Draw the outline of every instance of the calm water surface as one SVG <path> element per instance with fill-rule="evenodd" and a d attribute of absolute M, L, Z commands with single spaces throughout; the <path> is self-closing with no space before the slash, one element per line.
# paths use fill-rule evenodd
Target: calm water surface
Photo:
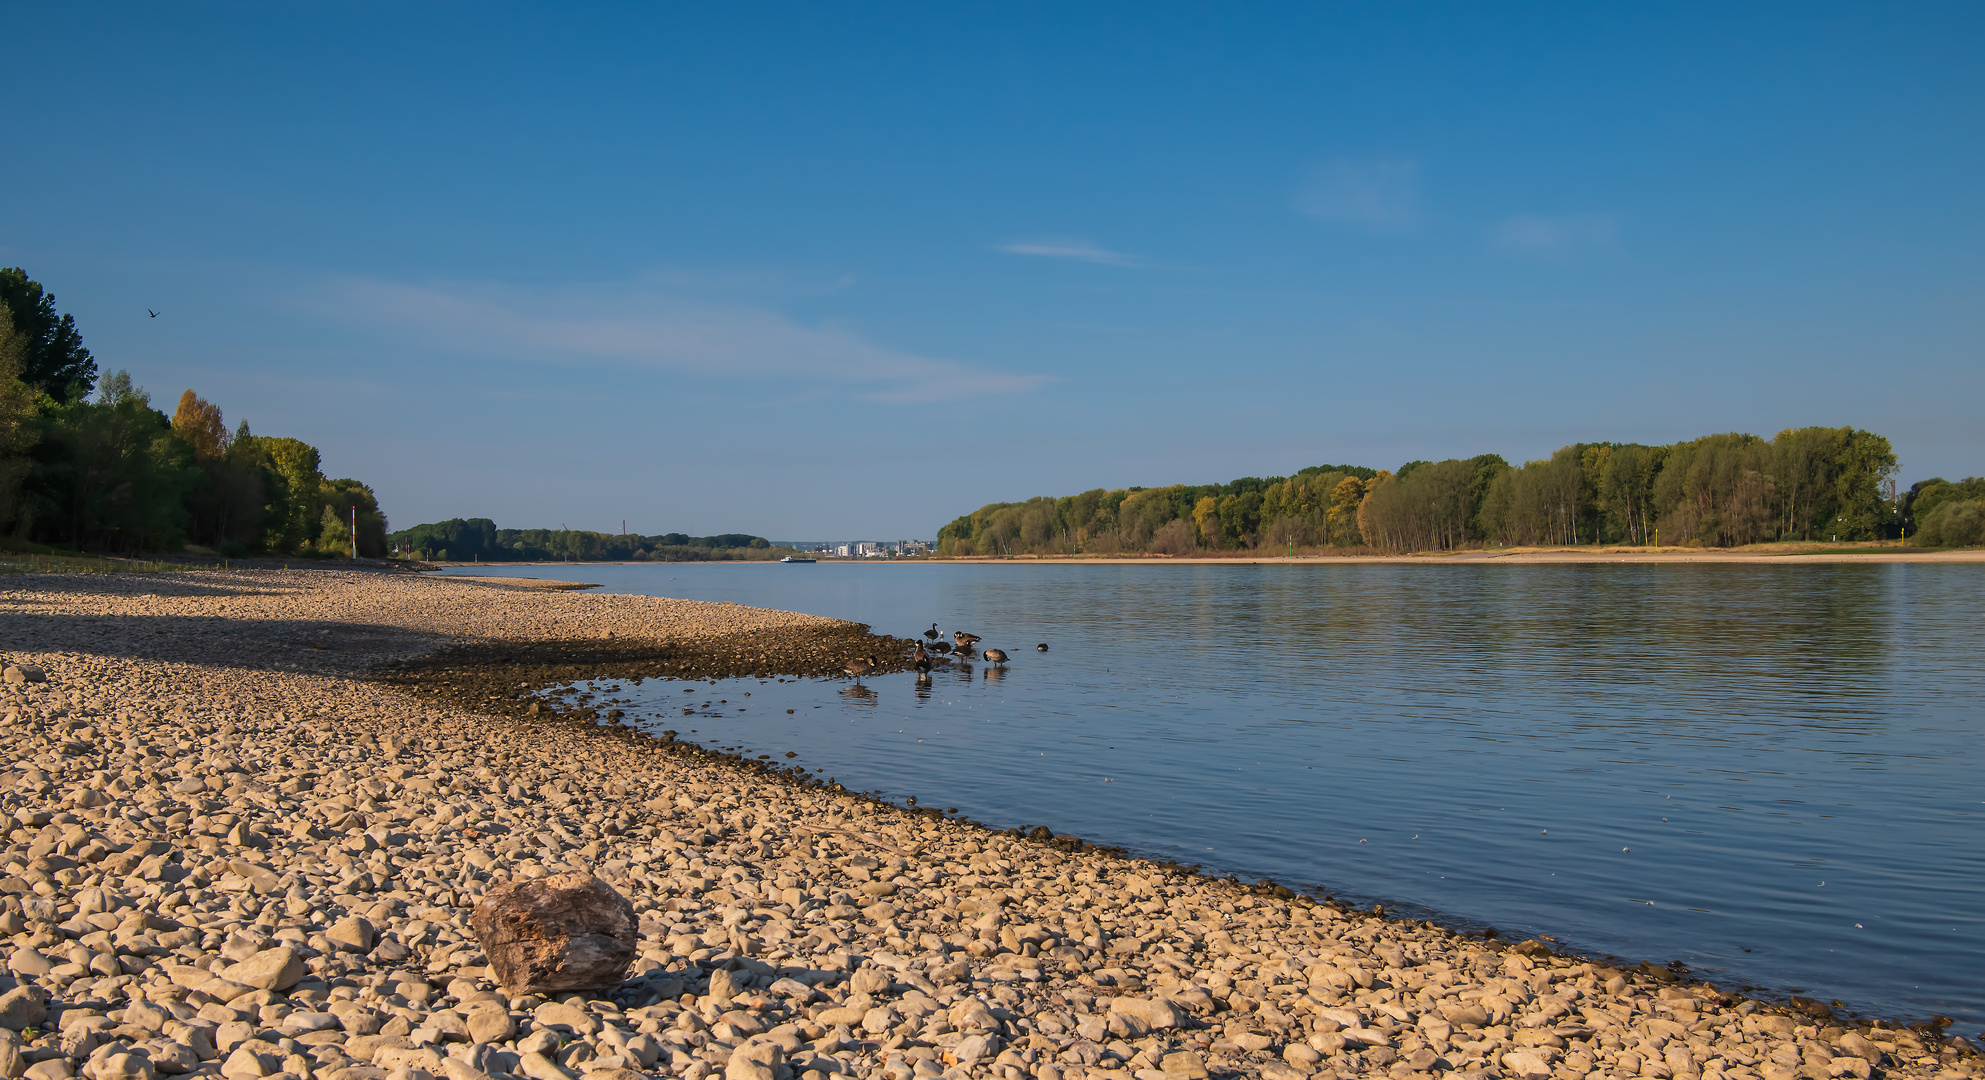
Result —
<path fill-rule="evenodd" d="M 1214 566 L 821 564 L 537 567 L 482 571 L 595 582 L 609 591 L 724 601 L 847 618 L 896 635 L 969 629 L 1016 657 L 1005 673 L 956 666 L 919 692 L 908 674 L 867 680 L 867 691 L 827 680 L 610 683 L 649 728 L 814 768 L 854 788 L 951 808 L 990 825 L 1037 825 L 1246 878 L 1265 877 L 1521 936 L 1547 933 L 1580 950 L 1684 964 L 1711 981 L 1840 999 L 1855 1010 L 1905 1019 L 1950 1014 L 1968 1035 L 1985 1023 L 1985 752 L 1981 742 L 1985 568 L 1966 566 L 1328 565 Z"/>

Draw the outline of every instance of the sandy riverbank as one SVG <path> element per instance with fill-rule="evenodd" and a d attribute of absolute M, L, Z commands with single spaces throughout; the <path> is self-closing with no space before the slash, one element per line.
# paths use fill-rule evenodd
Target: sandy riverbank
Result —
<path fill-rule="evenodd" d="M 11 935 L 0 1003 L 0 1041 L 0 1076 L 137 1080 L 190 1072 L 241 1080 L 448 1080 L 746 1076 L 832 1076 L 1189 1080 L 1207 1072 L 1284 1079 L 1377 1074 L 1740 1080 L 1844 1076 L 1972 1076 L 1979 1060 L 1964 1043 L 1731 999 L 1656 967 L 1620 971 L 1296 897 L 1193 876 L 1048 837 L 1024 840 L 786 780 L 573 718 L 533 715 L 522 690 L 590 667 L 659 675 L 810 671 L 880 643 L 837 621 L 730 605 L 566 592 L 512 581 L 310 571 L 11 578 L 0 592 L 0 646 L 9 664 L 41 666 L 48 681 L 0 684 L 0 799 L 7 849 L 0 871 L 0 930 Z M 641 958 L 626 985 L 563 1005 L 506 997 L 491 985 L 467 923 L 468 906 L 496 881 L 590 868 L 629 896 L 641 918 Z"/>

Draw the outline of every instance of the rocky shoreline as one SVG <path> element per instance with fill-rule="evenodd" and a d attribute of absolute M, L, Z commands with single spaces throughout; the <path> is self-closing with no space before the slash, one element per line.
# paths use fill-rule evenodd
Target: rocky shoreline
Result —
<path fill-rule="evenodd" d="M 1977 1052 L 1934 1026 L 1839 1021 L 1818 1001 L 1788 1007 L 1733 999 L 1660 967 L 1616 970 L 1530 942 L 1513 945 L 1152 864 L 1057 837 L 1023 838 L 855 797 L 800 777 L 639 736 L 581 708 L 548 709 L 544 687 L 603 672 L 660 677 L 826 673 L 857 654 L 889 662 L 900 643 L 833 620 L 729 605 L 564 592 L 520 582 L 302 570 L 12 578 L 0 595 L 0 746 L 0 933 L 8 934 L 0 986 L 0 1078 L 135 1080 L 194 1074 L 237 1080 L 635 1080 L 636 1076 L 765 1080 L 935 1076 L 1051 1080 L 1190 1080 L 1209 1075 L 1291 1080 L 1372 1075 L 1687 1080 L 1975 1076 Z M 469 921 L 476 899 L 505 880 L 594 872 L 634 904 L 640 955 L 624 984 L 549 1001 L 495 987 Z"/>

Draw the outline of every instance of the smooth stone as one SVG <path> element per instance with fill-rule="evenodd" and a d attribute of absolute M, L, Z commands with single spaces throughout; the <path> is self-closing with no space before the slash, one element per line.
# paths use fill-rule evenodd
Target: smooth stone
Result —
<path fill-rule="evenodd" d="M 110 1054 L 96 1061 L 94 1069 L 96 1080 L 156 1080 L 156 1069 L 147 1056 L 129 1052 Z"/>
<path fill-rule="evenodd" d="M 74 1076 L 74 1068 L 67 1058 L 59 1057 L 42 1061 L 28 1066 L 23 1074 L 23 1080 L 71 1080 Z"/>
<path fill-rule="evenodd" d="M 292 946 L 284 945 L 264 950 L 228 967 L 222 976 L 226 979 L 255 989 L 274 991 L 285 991 L 295 986 L 307 971 L 301 952 Z"/>
<path fill-rule="evenodd" d="M 325 937 L 345 952 L 370 953 L 377 943 L 377 933 L 372 923 L 361 916 L 353 915 L 338 921 L 324 931 Z"/>
<path fill-rule="evenodd" d="M 16 1031 L 45 1024 L 48 1013 L 46 992 L 37 987 L 29 986 L 19 986 L 0 995 L 0 1027 Z"/>

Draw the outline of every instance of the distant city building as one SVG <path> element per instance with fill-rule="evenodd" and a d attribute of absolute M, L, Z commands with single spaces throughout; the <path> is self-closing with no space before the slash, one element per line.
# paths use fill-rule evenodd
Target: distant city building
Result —
<path fill-rule="evenodd" d="M 904 540 L 895 542 L 877 541 L 859 541 L 823 543 L 810 548 L 810 553 L 831 557 L 850 558 L 889 558 L 913 554 L 928 554 L 932 548 L 931 542 L 920 540 Z"/>

